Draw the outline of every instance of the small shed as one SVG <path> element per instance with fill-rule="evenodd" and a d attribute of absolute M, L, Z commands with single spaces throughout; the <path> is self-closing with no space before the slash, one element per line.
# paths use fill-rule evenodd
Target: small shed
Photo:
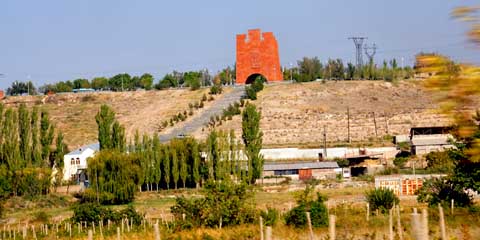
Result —
<path fill-rule="evenodd" d="M 434 151 L 443 151 L 450 148 L 454 147 L 450 140 L 453 139 L 453 136 L 449 134 L 437 134 L 435 135 L 416 135 L 412 137 L 411 142 L 411 148 L 412 154 L 416 155 L 420 155 L 427 154 Z"/>
<path fill-rule="evenodd" d="M 290 177 L 293 179 L 305 180 L 314 178 L 317 179 L 331 178 L 335 178 L 337 171 L 341 173 L 341 169 L 336 162 L 332 161 L 321 161 L 317 162 L 306 162 L 284 163 L 266 163 L 264 166 L 263 177 L 276 176 L 285 176 Z"/>

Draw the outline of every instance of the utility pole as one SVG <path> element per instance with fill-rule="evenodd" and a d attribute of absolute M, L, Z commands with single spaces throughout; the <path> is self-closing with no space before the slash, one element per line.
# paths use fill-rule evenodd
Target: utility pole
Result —
<path fill-rule="evenodd" d="M 328 158 L 327 157 L 327 147 L 326 132 L 326 126 L 324 125 L 323 129 L 324 145 L 324 159 Z"/>
<path fill-rule="evenodd" d="M 364 37 L 351 37 L 347 39 L 349 39 L 353 40 L 356 50 L 356 65 L 359 70 L 363 65 L 363 57 L 362 53 L 363 41 L 368 38 Z"/>
<path fill-rule="evenodd" d="M 349 107 L 347 107 L 347 125 L 348 131 L 347 129 L 348 133 L 347 131 L 348 137 L 348 143 L 351 143 L 350 128 L 350 114 Z"/>

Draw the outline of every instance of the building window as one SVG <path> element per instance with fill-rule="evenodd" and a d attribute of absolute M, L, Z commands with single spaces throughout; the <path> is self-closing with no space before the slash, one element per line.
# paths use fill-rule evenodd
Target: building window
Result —
<path fill-rule="evenodd" d="M 285 175 L 298 175 L 298 169 L 291 169 L 287 170 L 276 170 L 274 171 L 274 175 L 278 176 Z"/>
<path fill-rule="evenodd" d="M 80 165 L 80 159 L 78 158 L 76 158 L 76 164 L 79 165 Z"/>
<path fill-rule="evenodd" d="M 71 165 L 75 165 L 75 161 L 74 158 L 71 158 Z"/>

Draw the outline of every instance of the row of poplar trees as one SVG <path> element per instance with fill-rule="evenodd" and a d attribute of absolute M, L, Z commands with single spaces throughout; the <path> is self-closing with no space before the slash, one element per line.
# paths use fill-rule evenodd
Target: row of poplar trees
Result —
<path fill-rule="evenodd" d="M 48 193 L 53 182 L 56 186 L 61 183 L 63 175 L 63 155 L 68 151 L 66 146 L 63 141 L 63 135 L 60 131 L 55 131 L 55 127 L 50 120 L 47 111 L 34 107 L 29 110 L 24 103 L 17 108 L 7 108 L 2 104 L 0 104 L 0 198 L 6 198 L 10 196 L 24 196 L 33 197 L 37 195 Z M 56 174 L 52 176 L 52 169 L 56 169 Z M 52 182 L 52 177 L 56 178 Z"/>
<path fill-rule="evenodd" d="M 103 105 L 96 117 L 101 152 L 88 162 L 88 172 L 91 186 L 83 196 L 85 200 L 108 204 L 128 203 L 132 201 L 137 190 L 157 191 L 161 189 L 194 188 L 201 187 L 206 180 L 222 180 L 228 178 L 232 178 L 237 181 L 244 181 L 250 183 L 254 183 L 256 179 L 260 178 L 263 166 L 263 158 L 259 155 L 262 134 L 259 128 L 260 113 L 256 109 L 254 105 L 248 104 L 242 114 L 243 123 L 242 128 L 243 145 L 236 137 L 234 131 L 218 131 L 214 130 L 209 134 L 205 143 L 201 143 L 190 137 L 174 139 L 165 145 L 161 143 L 157 134 L 140 136 L 137 130 L 132 142 L 127 144 L 125 138 L 125 131 L 115 118 L 115 113 L 108 106 Z"/>

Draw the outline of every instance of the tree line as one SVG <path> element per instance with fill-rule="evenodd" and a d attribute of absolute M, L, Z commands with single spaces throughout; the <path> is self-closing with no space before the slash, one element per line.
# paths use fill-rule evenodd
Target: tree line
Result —
<path fill-rule="evenodd" d="M 344 62 L 340 59 L 329 59 L 326 64 L 322 64 L 317 57 L 310 58 L 305 56 L 303 59 L 298 61 L 296 67 L 286 68 L 283 69 L 283 75 L 284 79 L 291 79 L 298 82 L 316 81 L 316 79 L 333 80 L 354 80 L 358 79 L 373 80 L 380 80 L 391 81 L 401 79 L 408 79 L 413 77 L 415 72 L 410 66 L 400 67 L 396 59 L 395 58 L 388 61 L 383 61 L 381 67 L 374 63 L 372 59 L 365 65 L 358 67 L 351 63 L 344 64 Z"/>
<path fill-rule="evenodd" d="M 108 105 L 103 105 L 96 116 L 100 146 L 100 152 L 95 157 L 88 160 L 88 176 L 91 187 L 85 191 L 81 197 L 83 201 L 110 204 L 127 203 L 133 200 L 136 191 L 158 191 L 162 189 L 199 188 L 207 181 L 219 181 L 229 179 L 253 184 L 261 175 L 263 168 L 263 157 L 259 154 L 262 142 L 262 134 L 259 126 L 260 114 L 252 104 L 247 104 L 242 114 L 242 136 L 243 144 L 237 139 L 233 130 L 228 132 L 212 130 L 204 143 L 198 141 L 191 137 L 173 139 L 169 143 L 161 144 L 157 134 L 150 136 L 146 134 L 140 136 L 138 130 L 129 144 L 126 143 L 124 129 L 115 118 L 115 113 Z M 243 151 L 246 159 L 241 156 Z"/>
<path fill-rule="evenodd" d="M 67 146 L 63 143 L 63 134 L 55 130 L 55 126 L 51 122 L 48 113 L 35 107 L 30 110 L 23 104 L 16 109 L 12 108 L 7 108 L 2 104 L 0 104 L 0 200 L 13 196 L 21 196 L 34 197 L 41 194 L 48 194 L 52 185 L 52 177 L 54 186 L 58 186 L 62 180 L 63 176 L 63 156 L 68 150 Z M 56 174 L 52 176 L 52 168 L 56 170 Z"/>

